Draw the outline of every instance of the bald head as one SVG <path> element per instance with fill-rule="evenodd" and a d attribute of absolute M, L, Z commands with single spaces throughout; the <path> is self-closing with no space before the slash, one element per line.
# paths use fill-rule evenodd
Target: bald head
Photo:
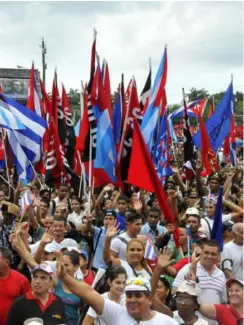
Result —
<path fill-rule="evenodd" d="M 244 224 L 242 223 L 235 223 L 232 228 L 232 230 L 234 234 L 234 242 L 238 245 L 243 245 L 243 238 Z"/>

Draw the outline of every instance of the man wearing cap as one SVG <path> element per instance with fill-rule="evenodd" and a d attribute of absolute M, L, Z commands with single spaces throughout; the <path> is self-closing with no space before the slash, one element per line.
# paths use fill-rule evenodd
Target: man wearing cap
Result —
<path fill-rule="evenodd" d="M 186 209 L 186 224 L 190 226 L 190 230 L 192 243 L 194 243 L 199 240 L 205 237 L 204 234 L 199 231 L 200 226 L 201 228 L 201 223 L 198 209 L 194 207 L 193 207 Z"/>
<path fill-rule="evenodd" d="M 9 312 L 7 321 L 7 325 L 23 325 L 26 320 L 33 318 L 38 318 L 42 319 L 45 325 L 66 324 L 65 311 L 63 303 L 60 299 L 50 292 L 53 284 L 53 275 L 51 267 L 47 263 L 42 263 L 33 269 L 32 273 L 31 290 L 24 295 L 16 299 L 11 307 Z"/>
<path fill-rule="evenodd" d="M 174 319 L 180 324 L 185 324 L 204 325 L 208 325 L 208 322 L 206 320 L 202 319 L 201 315 L 197 311 L 199 310 L 200 302 L 199 296 L 200 294 L 200 290 L 195 281 L 183 281 L 176 291 L 176 296 L 175 298 L 177 311 L 174 312 Z"/>
<path fill-rule="evenodd" d="M 95 310 L 95 311 L 107 325 L 131 325 L 140 324 L 140 322 L 150 325 L 157 325 L 161 324 L 170 325 L 178 325 L 175 321 L 168 316 L 159 313 L 151 309 L 152 302 L 151 287 L 149 280 L 140 277 L 132 278 L 127 281 L 125 290 L 126 296 L 126 308 L 106 299 L 85 283 L 79 283 L 66 273 L 62 264 L 59 264 L 58 271 L 58 275 L 68 288 L 72 292 L 83 300 Z"/>
<path fill-rule="evenodd" d="M 200 307 L 200 311 L 202 315 L 210 319 L 216 320 L 219 325 L 243 325 L 243 286 L 244 282 L 234 279 L 229 279 L 226 283 L 229 301 L 229 305 L 214 305 L 202 304 Z"/>

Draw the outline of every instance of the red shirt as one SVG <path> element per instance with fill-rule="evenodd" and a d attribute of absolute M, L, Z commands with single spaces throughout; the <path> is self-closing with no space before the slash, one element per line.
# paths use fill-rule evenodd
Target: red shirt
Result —
<path fill-rule="evenodd" d="M 91 287 L 95 278 L 94 272 L 92 270 L 88 270 L 88 275 L 84 277 L 84 282 L 90 285 Z"/>
<path fill-rule="evenodd" d="M 242 316 L 237 312 L 233 306 L 229 305 L 214 305 L 216 309 L 216 320 L 218 321 L 219 325 L 235 325 L 237 324 L 237 320 L 241 320 L 242 318 Z"/>
<path fill-rule="evenodd" d="M 43 313 L 47 308 L 48 307 L 52 304 L 52 302 L 56 300 L 56 296 L 54 294 L 50 293 L 49 294 L 49 298 L 45 305 L 43 305 L 41 301 L 36 297 L 33 294 L 31 290 L 27 292 L 25 296 L 26 296 L 26 299 L 31 300 L 35 300 L 40 308 L 42 312 Z"/>
<path fill-rule="evenodd" d="M 6 324 L 8 312 L 11 306 L 15 299 L 24 294 L 30 290 L 30 285 L 28 279 L 17 271 L 11 269 L 10 273 L 9 274 L 6 278 L 0 278 L 0 325 L 4 325 Z"/>

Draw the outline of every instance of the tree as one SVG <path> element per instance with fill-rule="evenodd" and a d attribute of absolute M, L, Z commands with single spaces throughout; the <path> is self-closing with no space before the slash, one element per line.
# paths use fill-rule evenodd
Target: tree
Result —
<path fill-rule="evenodd" d="M 67 93 L 69 100 L 70 104 L 73 105 L 79 105 L 80 101 L 80 93 L 78 89 L 72 89 L 72 87 L 69 91 L 68 95 Z"/>
<path fill-rule="evenodd" d="M 209 98 L 209 95 L 208 91 L 203 88 L 201 89 L 197 89 L 193 87 L 189 90 L 189 93 L 187 93 L 188 101 L 188 102 L 192 102 L 192 101 L 200 99 Z"/>

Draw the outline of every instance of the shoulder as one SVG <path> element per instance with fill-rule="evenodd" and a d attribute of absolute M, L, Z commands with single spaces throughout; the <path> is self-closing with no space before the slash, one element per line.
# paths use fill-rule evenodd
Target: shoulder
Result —
<path fill-rule="evenodd" d="M 168 322 L 164 324 L 171 325 L 176 325 L 179 323 L 175 321 L 177 320 L 175 320 L 168 316 L 158 312 L 157 311 L 153 319 L 152 320 L 157 322 L 162 321 Z M 157 324 L 159 324 L 158 322 Z"/>

